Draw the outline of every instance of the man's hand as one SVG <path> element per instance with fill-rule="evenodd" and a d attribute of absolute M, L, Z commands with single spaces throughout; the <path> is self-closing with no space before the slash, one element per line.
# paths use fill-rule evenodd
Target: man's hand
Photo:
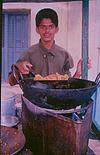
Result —
<path fill-rule="evenodd" d="M 82 74 L 82 59 L 80 59 L 77 64 L 77 68 L 75 73 L 73 77 L 76 78 L 80 78 L 80 77 Z M 91 59 L 88 58 L 88 63 L 87 66 L 89 70 L 92 66 L 91 63 Z"/>
<path fill-rule="evenodd" d="M 16 63 L 16 65 L 21 73 L 24 74 L 29 74 L 29 70 L 31 69 L 32 65 L 33 64 L 31 64 L 27 61 L 23 61 Z"/>

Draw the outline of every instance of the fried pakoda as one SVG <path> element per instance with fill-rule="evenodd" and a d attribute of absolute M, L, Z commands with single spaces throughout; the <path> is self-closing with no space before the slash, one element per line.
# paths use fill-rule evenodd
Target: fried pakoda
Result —
<path fill-rule="evenodd" d="M 40 75 L 39 74 L 35 75 L 34 81 L 35 80 L 68 80 L 69 76 L 67 74 L 63 75 L 57 73 L 55 74 L 51 74 L 47 76 L 43 77 Z"/>

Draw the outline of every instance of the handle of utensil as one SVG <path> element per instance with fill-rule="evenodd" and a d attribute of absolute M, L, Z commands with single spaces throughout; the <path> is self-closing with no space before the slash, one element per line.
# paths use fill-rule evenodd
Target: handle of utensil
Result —
<path fill-rule="evenodd" d="M 11 68 L 12 70 L 13 75 L 19 85 L 21 79 L 22 81 L 24 79 L 23 76 L 16 65 L 14 63 Z M 17 78 L 17 77 L 19 73 L 20 79 L 20 80 Z M 17 72 L 17 73 L 16 74 L 16 72 Z"/>
<path fill-rule="evenodd" d="M 30 69 L 28 65 L 27 67 L 29 70 L 29 74 L 33 75 L 31 76 L 34 77 L 35 77 L 35 74 L 32 66 Z"/>
<path fill-rule="evenodd" d="M 99 72 L 95 80 L 95 82 L 99 88 L 100 86 L 100 72 Z"/>

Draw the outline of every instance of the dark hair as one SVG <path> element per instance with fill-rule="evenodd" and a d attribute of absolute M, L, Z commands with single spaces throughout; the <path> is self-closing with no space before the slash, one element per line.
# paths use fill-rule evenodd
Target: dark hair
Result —
<path fill-rule="evenodd" d="M 38 27 L 40 24 L 42 19 L 45 18 L 50 18 L 52 22 L 53 22 L 56 27 L 58 26 L 58 16 L 56 12 L 57 11 L 53 11 L 55 10 L 48 8 L 47 8 L 40 10 L 36 15 L 35 22 L 36 20 L 36 26 Z"/>

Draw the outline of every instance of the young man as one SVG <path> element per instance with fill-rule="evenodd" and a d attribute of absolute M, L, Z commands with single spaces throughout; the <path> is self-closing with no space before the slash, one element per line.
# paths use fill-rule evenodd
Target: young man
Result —
<path fill-rule="evenodd" d="M 31 46 L 31 47 L 26 50 L 17 62 L 16 65 L 19 69 L 22 74 L 28 74 L 32 66 L 33 69 L 35 74 L 39 74 L 43 76 L 46 76 L 52 74 L 58 73 L 64 75 L 64 74 L 68 74 L 68 76 L 71 76 L 70 70 L 74 65 L 73 60 L 71 56 L 66 50 L 55 44 L 55 39 L 54 41 L 55 34 L 59 31 L 58 22 L 58 17 L 57 13 L 53 10 L 49 8 L 46 8 L 39 11 L 36 16 L 36 31 L 40 36 L 40 38 L 39 43 L 36 44 Z M 78 63 L 76 71 L 73 77 L 78 78 L 81 76 L 81 59 Z"/>

